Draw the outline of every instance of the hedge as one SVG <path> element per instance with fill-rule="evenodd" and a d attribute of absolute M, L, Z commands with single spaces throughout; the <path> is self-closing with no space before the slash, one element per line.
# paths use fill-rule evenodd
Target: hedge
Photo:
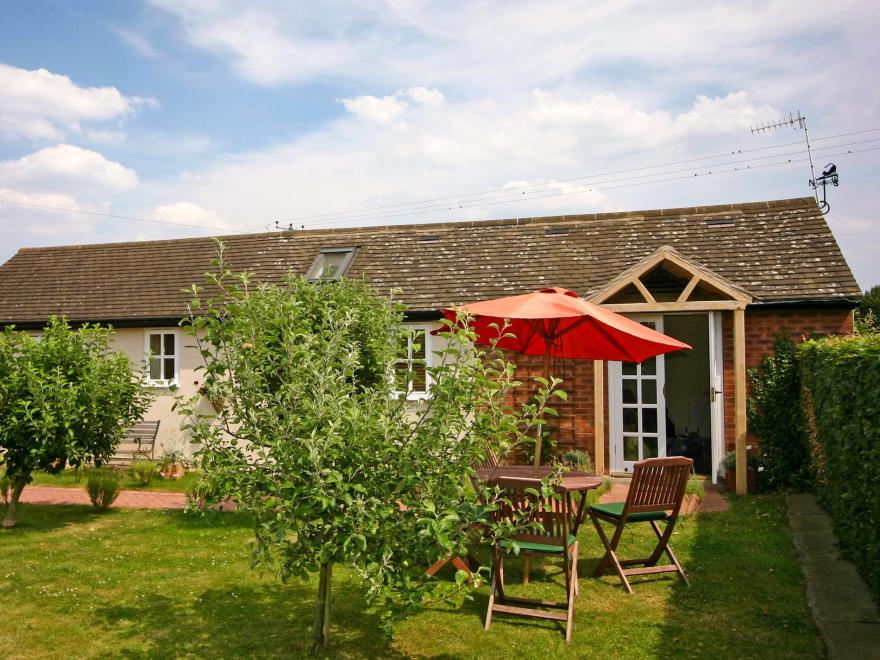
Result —
<path fill-rule="evenodd" d="M 798 347 L 798 353 L 815 451 L 817 497 L 832 517 L 842 553 L 856 564 L 875 596 L 880 601 L 880 335 L 809 340 Z"/>

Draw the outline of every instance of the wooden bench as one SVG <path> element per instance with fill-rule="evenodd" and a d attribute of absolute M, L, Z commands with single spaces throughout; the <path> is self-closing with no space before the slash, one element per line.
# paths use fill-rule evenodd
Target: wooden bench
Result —
<path fill-rule="evenodd" d="M 121 466 L 129 466 L 133 460 L 152 460 L 154 457 L 155 443 L 158 432 L 160 421 L 140 421 L 127 431 L 124 437 L 110 461 L 110 465 Z"/>

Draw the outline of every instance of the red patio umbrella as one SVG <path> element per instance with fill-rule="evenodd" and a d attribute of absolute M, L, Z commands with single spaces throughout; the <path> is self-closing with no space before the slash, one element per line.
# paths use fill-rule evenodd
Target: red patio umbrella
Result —
<path fill-rule="evenodd" d="M 514 350 L 527 355 L 544 355 L 544 378 L 550 378 L 550 357 L 640 362 L 651 357 L 673 351 L 692 348 L 689 345 L 651 329 L 637 322 L 586 301 L 573 292 L 562 288 L 554 287 L 527 294 L 507 297 L 465 305 L 460 308 L 443 310 L 444 316 L 454 321 L 458 311 L 466 311 L 473 316 L 472 326 L 476 331 L 478 343 L 487 344 L 498 337 L 498 331 L 490 326 L 497 323 L 500 328 L 506 318 L 511 323 L 505 332 L 515 336 L 499 339 L 497 347 Z M 540 461 L 541 438 L 539 432 L 535 455 L 535 465 Z"/>

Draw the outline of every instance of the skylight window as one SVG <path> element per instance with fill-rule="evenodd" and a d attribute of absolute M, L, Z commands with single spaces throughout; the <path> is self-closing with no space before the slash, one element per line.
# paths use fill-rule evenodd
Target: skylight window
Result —
<path fill-rule="evenodd" d="M 328 281 L 337 280 L 344 276 L 351 264 L 356 253 L 356 248 L 352 247 L 344 248 L 330 248 L 322 250 L 315 259 L 305 277 L 310 281 Z"/>

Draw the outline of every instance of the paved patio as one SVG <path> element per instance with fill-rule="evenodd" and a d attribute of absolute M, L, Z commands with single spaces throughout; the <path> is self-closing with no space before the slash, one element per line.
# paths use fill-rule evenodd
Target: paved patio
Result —
<path fill-rule="evenodd" d="M 182 493 L 168 492 L 123 490 L 112 506 L 120 508 L 143 509 L 182 509 L 186 507 L 186 496 Z M 56 505 L 91 505 L 88 496 L 84 488 L 76 488 L 37 486 L 27 486 L 22 493 L 21 502 L 33 504 Z M 698 510 L 702 512 L 726 511 L 729 505 L 727 501 L 713 484 L 707 482 L 705 486 L 705 496 Z M 609 491 L 600 498 L 602 502 L 622 501 L 626 498 L 628 487 L 627 480 L 616 480 Z"/>

